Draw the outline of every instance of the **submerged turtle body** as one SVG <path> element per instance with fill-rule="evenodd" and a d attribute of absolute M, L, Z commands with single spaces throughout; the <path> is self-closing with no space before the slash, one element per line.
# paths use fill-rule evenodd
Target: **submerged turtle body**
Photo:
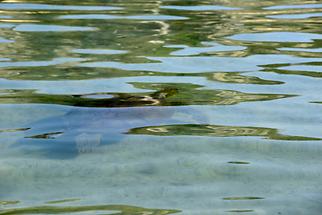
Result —
<path fill-rule="evenodd" d="M 121 94 L 115 95 L 111 98 L 78 100 L 79 96 L 74 97 L 75 101 L 71 103 L 74 107 L 63 116 L 48 118 L 38 122 L 31 126 L 31 129 L 26 132 L 26 138 L 19 141 L 20 146 L 27 145 L 26 150 L 34 151 L 36 147 L 48 157 L 57 158 L 69 158 L 77 156 L 80 153 L 88 153 L 99 149 L 99 145 L 114 144 L 120 142 L 127 134 L 132 129 L 150 126 L 174 124 L 190 123 L 198 121 L 192 121 L 191 116 L 203 116 L 203 114 L 190 113 L 172 105 L 184 105 L 176 100 L 169 103 L 168 99 L 173 97 L 180 91 L 178 87 L 172 84 L 146 84 L 136 84 L 140 88 L 153 88 L 155 92 L 144 94 Z M 179 111 L 182 116 L 177 116 Z"/>
<path fill-rule="evenodd" d="M 63 116 L 48 118 L 34 124 L 26 133 L 26 138 L 19 141 L 20 146 L 27 145 L 26 150 L 38 150 L 47 157 L 54 158 L 73 158 L 79 154 L 93 152 L 99 150 L 100 145 L 112 144 L 119 143 L 126 135 L 129 130 L 136 128 L 166 124 L 171 124 L 186 123 L 176 116 L 178 112 L 176 108 L 172 107 L 133 107 L 131 108 L 73 108 Z"/>

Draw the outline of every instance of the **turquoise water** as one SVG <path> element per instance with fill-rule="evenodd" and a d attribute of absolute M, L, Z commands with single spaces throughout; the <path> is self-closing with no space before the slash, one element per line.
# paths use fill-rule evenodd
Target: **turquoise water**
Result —
<path fill-rule="evenodd" d="M 322 126 L 322 74 L 322 31 L 321 25 L 322 3 L 316 0 L 302 1 L 298 0 L 286 1 L 225 0 L 207 1 L 153 0 L 143 1 L 133 0 L 41 1 L 6 0 L 0 3 L 0 214 L 94 214 L 145 215 L 149 214 L 216 215 L 244 214 L 257 215 L 320 215 L 322 211 Z"/>

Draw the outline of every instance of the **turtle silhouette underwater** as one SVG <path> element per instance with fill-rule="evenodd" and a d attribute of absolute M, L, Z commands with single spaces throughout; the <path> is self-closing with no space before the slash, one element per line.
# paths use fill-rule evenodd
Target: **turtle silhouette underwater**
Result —
<path fill-rule="evenodd" d="M 112 144 L 119 143 L 126 136 L 126 132 L 131 129 L 141 127 L 154 125 L 178 123 L 178 120 L 173 119 L 174 110 L 170 108 L 160 107 L 141 107 L 119 108 L 86 108 L 74 107 L 63 116 L 48 118 L 37 122 L 32 125 L 30 130 L 25 132 L 25 138 L 18 141 L 17 145 L 30 152 L 35 152 L 50 158 L 56 158 L 63 159 L 72 158 L 80 154 L 94 152 L 99 149 L 100 145 Z"/>
<path fill-rule="evenodd" d="M 120 143 L 131 129 L 149 126 L 189 123 L 193 122 L 197 123 L 205 120 L 202 113 L 196 114 L 194 108 L 178 108 L 178 106 L 188 105 L 176 99 L 172 104 L 167 103 L 169 98 L 177 95 L 181 92 L 180 87 L 169 84 L 165 86 L 161 85 L 153 85 L 156 91 L 146 94 L 117 94 L 110 98 L 102 99 L 90 99 L 81 95 L 66 97 L 49 98 L 57 104 L 68 105 L 68 110 L 65 115 L 46 118 L 30 125 L 30 129 L 25 132 L 25 137 L 19 140 L 16 146 L 21 147 L 29 153 L 37 153 L 52 158 L 66 159 L 75 157 L 80 154 L 93 152 L 100 149 L 100 145 Z M 43 101 L 36 97 L 35 101 Z"/>

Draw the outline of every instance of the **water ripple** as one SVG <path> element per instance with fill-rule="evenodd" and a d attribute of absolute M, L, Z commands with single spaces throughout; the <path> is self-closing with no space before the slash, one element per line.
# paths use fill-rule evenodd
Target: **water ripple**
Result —
<path fill-rule="evenodd" d="M 318 53 L 322 53 L 322 48 L 279 48 L 279 50 L 284 51 L 299 52 L 307 52 Z"/>
<path fill-rule="evenodd" d="M 70 52 L 74 53 L 83 54 L 87 54 L 104 55 L 112 55 L 125 54 L 129 52 L 124 50 L 119 50 L 103 49 L 75 49 Z"/>
<path fill-rule="evenodd" d="M 92 27 L 72 26 L 68 26 L 54 25 L 34 24 L 20 24 L 15 27 L 14 30 L 20 32 L 70 32 L 89 31 L 93 31 L 97 30 L 96 28 Z"/>
<path fill-rule="evenodd" d="M 243 34 L 239 34 L 228 37 L 230 39 L 244 41 L 265 42 L 286 42 L 295 43 L 299 42 L 308 43 L 312 42 L 315 40 L 320 40 L 322 39 L 322 35 L 320 34 L 307 33 L 291 32 L 272 32 L 268 33 L 257 33 Z"/>
<path fill-rule="evenodd" d="M 190 11 L 210 11 L 215 10 L 213 11 L 220 10 L 239 10 L 239 8 L 235 8 L 223 6 L 217 5 L 204 5 L 186 6 L 182 6 L 171 5 L 167 6 L 162 6 L 159 8 L 166 9 L 180 10 L 183 11 L 185 10 Z"/>
<path fill-rule="evenodd" d="M 268 18 L 279 19 L 305 19 L 313 17 L 321 17 L 322 15 L 322 13 L 308 13 L 306 14 L 287 14 L 277 15 L 267 16 Z"/>
<path fill-rule="evenodd" d="M 15 41 L 10 40 L 0 37 L 0 43 L 11 43 Z"/>
<path fill-rule="evenodd" d="M 269 64 L 281 64 L 302 63 L 314 61 L 322 61 L 322 59 L 312 58 L 303 58 L 284 55 L 279 55 L 254 55 L 246 57 L 183 57 L 148 57 L 146 58 L 157 62 L 152 63 L 133 63 L 111 62 L 98 62 L 80 63 L 78 67 L 101 68 L 112 68 L 133 71 L 146 71 L 175 73 L 173 72 L 189 73 L 212 72 L 216 71 L 225 72 L 243 72 L 260 70 L 262 65 Z M 305 39 L 297 37 L 295 40 L 305 40 Z M 281 40 L 279 37 L 275 40 Z M 194 66 L 198 64 L 198 68 Z"/>
<path fill-rule="evenodd" d="M 43 4 L 23 3 L 0 3 L 0 9 L 5 10 L 58 10 L 71 11 L 75 10 L 86 11 L 97 11 L 114 10 L 118 10 L 123 9 L 119 7 L 105 6 L 103 5 L 99 6 L 95 6 L 75 5 L 64 5 L 44 4 Z"/>
<path fill-rule="evenodd" d="M 125 215 L 130 215 L 134 214 L 143 215 L 148 214 L 163 215 L 179 213 L 181 211 L 174 210 L 170 210 L 152 209 L 136 207 L 132 206 L 122 205 L 95 205 L 93 206 L 68 206 L 64 207 L 62 206 L 58 207 L 50 206 L 40 206 L 24 208 L 19 208 L 7 209 L 0 211 L 0 214 L 4 215 L 15 214 L 13 215 L 24 214 L 53 214 L 70 213 L 68 214 L 74 213 L 87 212 L 87 213 L 95 211 L 100 211 L 104 213 L 108 212 L 108 214 L 117 215 L 121 213 Z"/>
<path fill-rule="evenodd" d="M 97 14 L 81 14 L 79 15 L 67 15 L 59 16 L 58 19 L 68 20 L 72 19 L 70 20 L 76 19 L 76 20 L 80 19 L 91 20 L 118 20 L 116 19 L 125 20 L 186 20 L 189 18 L 180 16 L 162 15 L 142 15 L 122 16 L 115 15 Z"/>
<path fill-rule="evenodd" d="M 278 130 L 269 128 L 249 127 L 228 126 L 214 125 L 189 124 L 188 124 L 183 125 L 170 125 L 156 126 L 137 128 L 132 129 L 127 133 L 132 134 L 141 134 L 150 135 L 169 136 L 186 135 L 199 136 L 212 136 L 221 137 L 244 136 L 260 136 L 265 137 L 269 139 L 276 140 L 303 141 L 317 141 L 322 139 L 318 138 L 311 137 L 291 136 L 279 134 Z"/>
<path fill-rule="evenodd" d="M 305 9 L 316 8 L 316 9 L 318 8 L 322 8 L 322 4 L 301 4 L 295 5 L 297 4 L 292 5 L 293 4 L 289 5 L 282 5 L 267 7 L 263 9 L 270 10 L 277 10 L 294 9 Z"/>
<path fill-rule="evenodd" d="M 187 56 L 198 55 L 204 53 L 212 53 L 234 51 L 239 51 L 247 49 L 245 48 L 247 47 L 239 46 L 227 46 L 212 42 L 201 42 L 203 43 L 200 43 L 206 47 L 191 47 L 183 45 L 168 45 L 164 46 L 167 48 L 171 48 L 180 49 L 169 54 L 176 56 Z"/>

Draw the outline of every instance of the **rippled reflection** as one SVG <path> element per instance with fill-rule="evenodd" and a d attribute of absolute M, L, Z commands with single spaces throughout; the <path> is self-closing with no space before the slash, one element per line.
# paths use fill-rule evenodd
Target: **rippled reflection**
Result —
<path fill-rule="evenodd" d="M 92 206 L 67 206 L 65 207 L 43 206 L 24 208 L 9 209 L 3 210 L 0 213 L 5 215 L 10 214 L 57 214 L 68 213 L 68 214 L 84 212 L 95 212 L 99 211 L 103 213 L 107 213 L 113 215 L 131 215 L 135 214 L 142 215 L 148 214 L 159 215 L 174 214 L 180 212 L 175 210 L 167 210 L 149 209 L 123 205 L 96 205 Z"/>
<path fill-rule="evenodd" d="M 316 34 L 305 33 L 287 32 L 273 32 L 271 33 L 261 33 L 243 34 L 239 34 L 229 37 L 232 39 L 236 40 L 262 42 L 295 42 L 303 42 L 301 43 L 309 42 L 313 42 L 313 40 L 322 39 L 322 35 Z"/>
<path fill-rule="evenodd" d="M 248 127 L 226 126 L 214 125 L 188 124 L 183 125 L 172 125 L 156 126 L 137 128 L 131 129 L 128 134 L 136 134 L 155 135 L 166 136 L 181 135 L 204 136 L 230 137 L 235 136 L 261 136 L 269 139 L 282 140 L 304 141 L 311 140 L 322 140 L 322 139 L 316 138 L 283 135 L 279 133 L 276 129 L 264 128 Z"/>
<path fill-rule="evenodd" d="M 63 5 L 47 4 L 43 4 L 23 3 L 19 3 L 19 1 L 8 1 L 11 2 L 18 2 L 16 3 L 1 3 L 0 5 L 0 9 L 9 10 L 15 10 L 13 11 L 20 10 L 50 10 L 48 11 L 57 10 L 65 10 L 69 11 L 72 10 L 95 11 L 114 10 L 120 9 L 120 8 L 101 5 L 102 6 L 90 6 L 74 5 L 68 6 L 70 5 Z"/>
<path fill-rule="evenodd" d="M 29 90 L 13 90 L 0 96 L 0 103 L 19 103 L 23 100 L 26 103 L 35 103 L 56 104 L 87 107 L 125 107 L 148 106 L 170 106 L 193 105 L 203 105 L 207 104 L 218 105 L 231 105 L 243 102 L 264 101 L 292 97 L 292 95 L 274 94 L 253 94 L 227 90 L 213 90 L 199 89 L 203 86 L 198 85 L 178 83 L 179 84 L 165 83 L 132 83 L 136 88 L 154 90 L 154 92 L 146 93 L 119 93 L 109 92 L 110 97 L 104 97 L 104 93 L 100 93 L 83 95 L 64 95 L 42 94 Z"/>
<path fill-rule="evenodd" d="M 70 32 L 77 31 L 75 32 L 84 31 L 91 31 L 95 30 L 95 28 L 89 27 L 64 26 L 54 25 L 48 25 L 30 24 L 22 24 L 15 27 L 14 30 L 20 32 Z"/>

